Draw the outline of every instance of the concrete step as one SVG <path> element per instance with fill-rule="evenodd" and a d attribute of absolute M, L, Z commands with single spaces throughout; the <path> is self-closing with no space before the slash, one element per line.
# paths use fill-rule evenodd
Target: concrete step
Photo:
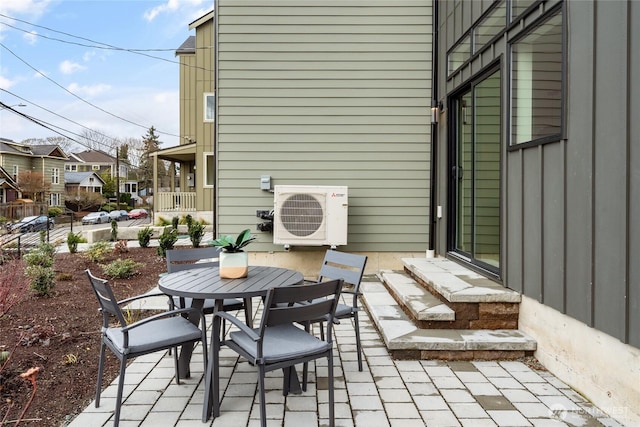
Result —
<path fill-rule="evenodd" d="M 455 321 L 455 311 L 450 308 L 407 275 L 403 273 L 391 271 L 380 271 L 379 277 L 395 299 L 405 306 L 412 318 L 422 321 Z"/>
<path fill-rule="evenodd" d="M 454 303 L 486 303 L 490 302 L 501 303 L 519 303 L 521 299 L 520 294 L 504 287 L 497 283 L 454 262 L 444 258 L 404 258 L 402 261 L 406 271 L 416 280 L 430 287 L 447 301 Z"/>
<path fill-rule="evenodd" d="M 383 284 L 376 281 L 363 281 L 361 287 L 363 304 L 370 315 L 393 357 L 411 359 L 429 359 L 464 360 L 487 359 L 513 359 L 532 355 L 536 348 L 536 341 L 517 329 L 503 330 L 432 329 L 421 329 L 407 316 Z"/>

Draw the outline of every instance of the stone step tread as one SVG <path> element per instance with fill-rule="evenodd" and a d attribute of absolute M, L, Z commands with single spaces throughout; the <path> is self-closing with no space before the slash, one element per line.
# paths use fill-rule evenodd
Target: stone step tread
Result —
<path fill-rule="evenodd" d="M 403 273 L 384 270 L 379 273 L 379 277 L 382 282 L 386 284 L 387 288 L 395 297 L 396 301 L 400 301 L 409 311 L 415 319 L 426 321 L 455 321 L 455 311 L 448 306 L 407 275 Z"/>
<path fill-rule="evenodd" d="M 450 260 L 443 258 L 402 258 L 402 264 L 416 277 L 431 287 L 448 301 L 454 303 L 484 303 L 489 302 L 512 303 L 518 303 L 522 300 L 520 294 L 501 285 Z"/>
<path fill-rule="evenodd" d="M 534 351 L 536 347 L 536 341 L 519 330 L 467 330 L 445 329 L 419 329 L 401 309 L 382 283 L 378 282 L 362 282 L 361 287 L 363 294 L 363 303 L 381 334 L 386 345 L 389 350 L 427 350 L 450 351 Z"/>

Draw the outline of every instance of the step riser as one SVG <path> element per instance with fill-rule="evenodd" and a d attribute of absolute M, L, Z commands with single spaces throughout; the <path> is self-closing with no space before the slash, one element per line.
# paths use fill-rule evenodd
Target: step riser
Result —
<path fill-rule="evenodd" d="M 502 351 L 498 350 L 492 351 L 468 351 L 426 350 L 421 351 L 417 350 L 413 351 L 409 350 L 390 350 L 391 357 L 398 360 L 436 360 L 459 361 L 486 360 L 515 360 L 527 357 L 533 356 L 534 351 Z"/>

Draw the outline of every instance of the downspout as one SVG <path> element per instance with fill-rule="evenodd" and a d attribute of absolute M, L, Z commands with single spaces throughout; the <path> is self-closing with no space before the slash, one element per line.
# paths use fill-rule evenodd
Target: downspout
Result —
<path fill-rule="evenodd" d="M 217 172 L 219 167 L 218 144 L 219 129 L 218 120 L 218 107 L 219 103 L 218 90 L 218 79 L 217 75 L 218 63 L 217 44 L 219 27 L 218 22 L 219 0 L 214 0 L 214 14 L 213 18 L 214 22 L 213 41 L 212 45 L 214 50 L 213 55 L 214 91 L 215 95 L 214 116 L 213 149 L 214 159 L 213 182 L 212 196 L 213 220 L 212 230 L 214 239 L 217 238 L 217 231 L 219 224 L 219 217 L 218 210 L 219 206 L 217 194 L 218 176 Z"/>
<path fill-rule="evenodd" d="M 438 121 L 440 112 L 438 105 L 438 98 L 437 94 L 438 88 L 438 18 L 438 0 L 432 0 L 432 80 L 431 84 L 432 90 L 431 109 L 435 108 L 436 120 L 432 120 L 431 127 L 431 152 L 430 191 L 430 211 L 429 237 L 428 254 L 434 254 L 435 250 L 436 213 L 437 177 L 437 163 Z"/>

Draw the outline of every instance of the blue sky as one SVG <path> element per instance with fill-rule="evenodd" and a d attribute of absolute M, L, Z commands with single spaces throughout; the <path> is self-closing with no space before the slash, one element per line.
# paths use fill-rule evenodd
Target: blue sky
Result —
<path fill-rule="evenodd" d="M 196 34 L 187 27 L 191 22 L 213 9 L 213 0 L 1 0 L 0 8 L 0 101 L 9 106 L 26 103 L 27 107 L 13 107 L 20 112 L 59 127 L 62 133 L 73 138 L 87 130 L 83 126 L 115 138 L 141 138 L 151 125 L 157 129 L 163 147 L 177 145 L 179 140 L 178 106 L 179 68 L 175 51 L 190 35 Z M 41 138 L 59 135 L 5 110 L 0 110 L 0 137 L 21 141 L 28 138 Z M 140 54 L 96 47 L 106 45 L 124 49 L 147 50 Z M 45 110 L 49 110 L 71 120 L 70 122 Z"/>

